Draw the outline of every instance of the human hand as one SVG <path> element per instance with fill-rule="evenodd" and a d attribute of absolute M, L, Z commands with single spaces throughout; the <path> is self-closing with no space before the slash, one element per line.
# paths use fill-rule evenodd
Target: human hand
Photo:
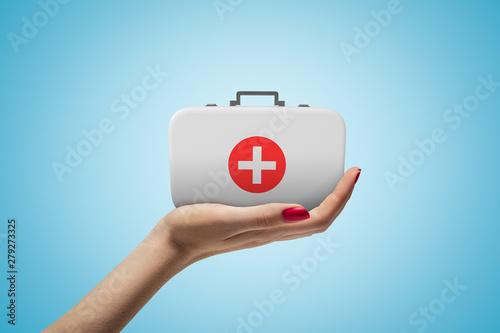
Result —
<path fill-rule="evenodd" d="M 351 168 L 344 175 L 333 192 L 317 207 L 308 212 L 302 207 L 295 204 L 275 203 L 249 207 L 235 207 L 218 204 L 198 204 L 181 207 L 172 211 L 161 220 L 144 240 L 110 273 L 75 306 L 44 331 L 47 332 L 119 332 L 164 284 L 175 275 L 194 262 L 213 255 L 267 244 L 274 241 L 296 239 L 325 231 L 342 211 L 350 197 L 361 170 L 357 168 Z"/>
<path fill-rule="evenodd" d="M 175 209 L 162 218 L 148 237 L 157 242 L 163 243 L 169 250 L 174 250 L 188 262 L 191 263 L 213 255 L 248 248 L 264 245 L 275 241 L 295 239 L 326 231 L 341 212 L 349 199 L 361 171 L 359 168 L 351 168 L 344 175 L 334 190 L 320 205 L 309 212 L 299 205 L 283 203 L 273 203 L 249 207 L 237 207 L 218 204 L 198 204 L 183 206 Z"/>

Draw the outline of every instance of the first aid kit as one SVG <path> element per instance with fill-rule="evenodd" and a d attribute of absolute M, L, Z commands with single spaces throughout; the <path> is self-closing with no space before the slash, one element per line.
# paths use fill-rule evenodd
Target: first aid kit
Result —
<path fill-rule="evenodd" d="M 332 192 L 344 173 L 346 131 L 344 121 L 340 114 L 328 108 L 314 107 L 304 104 L 296 106 L 286 106 L 284 101 L 279 100 L 278 91 L 238 91 L 236 100 L 230 101 L 230 106 L 219 106 L 210 103 L 205 106 L 184 108 L 176 112 L 171 119 L 169 129 L 170 178 L 172 199 L 176 207 L 197 203 L 218 203 L 236 206 L 250 206 L 274 202 L 299 204 L 310 210 L 320 204 L 325 197 Z M 241 97 L 246 95 L 262 95 L 274 97 L 274 106 L 241 106 Z"/>

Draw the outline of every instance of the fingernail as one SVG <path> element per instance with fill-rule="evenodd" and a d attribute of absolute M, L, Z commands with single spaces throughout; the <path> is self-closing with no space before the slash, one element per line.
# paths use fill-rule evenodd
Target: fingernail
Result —
<path fill-rule="evenodd" d="M 355 181 L 355 185 L 356 184 L 360 175 L 361 171 L 361 169 L 359 169 L 359 170 L 356 177 Z"/>
<path fill-rule="evenodd" d="M 293 207 L 295 208 L 290 208 L 283 211 L 282 215 L 285 220 L 285 221 L 290 222 L 299 221 L 307 219 L 310 217 L 309 213 L 305 208 L 301 207 Z"/>

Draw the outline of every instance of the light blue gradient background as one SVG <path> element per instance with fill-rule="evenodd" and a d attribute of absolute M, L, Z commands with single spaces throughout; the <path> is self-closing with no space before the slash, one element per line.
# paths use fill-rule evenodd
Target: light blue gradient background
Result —
<path fill-rule="evenodd" d="M 311 254 L 319 236 L 217 256 L 193 265 L 172 279 L 127 326 L 124 332 L 236 332 L 238 316 L 246 317 L 254 308 L 253 301 L 267 298 L 274 288 L 285 290 L 287 300 L 254 332 L 417 332 L 408 322 L 409 315 L 440 295 L 445 280 L 456 278 L 469 287 L 428 326 L 426 332 L 499 332 L 499 198 L 500 88 L 455 132 L 441 119 L 445 110 L 475 91 L 478 76 L 491 74 L 500 81 L 500 5 L 494 1 L 401 1 L 404 9 L 349 65 L 340 51 L 339 42 L 352 42 L 355 28 L 371 20 L 370 11 L 384 9 L 388 1 L 280 1 L 246 0 L 220 20 L 210 1 L 144 1 L 135 3 L 90 1 L 71 1 L 16 54 L 6 37 L 9 32 L 20 33 L 23 16 L 31 17 L 39 8 L 36 1 L 8 1 L 1 2 L 2 105 L 1 162 L 1 234 L 8 216 L 19 219 L 18 326 L 6 325 L 6 279 L 0 284 L 1 331 L 35 332 L 43 329 L 72 307 L 136 246 L 164 214 L 173 209 L 169 190 L 168 121 L 179 108 L 214 103 L 226 106 L 237 90 L 278 90 L 288 106 L 302 103 L 335 109 L 344 117 L 347 127 L 346 168 L 359 165 L 363 170 L 352 199 L 327 233 L 342 246 L 294 293 L 281 280 L 282 273 Z M 54 160 L 63 162 L 66 144 L 73 147 L 84 138 L 80 131 L 93 129 L 103 117 L 112 118 L 117 128 L 60 184 L 50 166 Z M 436 126 L 445 129 L 449 138 L 393 193 L 384 179 L 384 172 L 397 170 L 399 155 L 407 156 L 415 149 L 414 140 L 427 138 Z M 112 101 L 142 81 L 147 66 L 159 65 L 171 75 L 123 122 L 109 110 Z M 5 255 L 1 254 L 2 277 L 5 271 Z M 0 251 L 5 253 L 5 238 Z"/>

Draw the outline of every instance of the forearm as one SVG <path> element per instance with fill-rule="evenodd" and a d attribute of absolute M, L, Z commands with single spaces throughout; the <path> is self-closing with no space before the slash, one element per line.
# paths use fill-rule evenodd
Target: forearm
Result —
<path fill-rule="evenodd" d="M 189 261 L 168 245 L 157 241 L 150 235 L 142 242 L 109 274 L 76 305 L 46 330 L 45 332 L 69 331 L 84 332 L 117 332 L 121 330 L 166 282 L 176 274 L 189 265 Z"/>
<path fill-rule="evenodd" d="M 352 168 L 347 171 L 334 190 L 319 206 L 308 212 L 302 207 L 295 204 L 276 203 L 247 207 L 236 207 L 217 204 L 199 204 L 179 207 L 168 213 L 137 248 L 74 307 L 45 331 L 48 332 L 116 332 L 121 330 L 167 281 L 191 263 L 213 255 L 267 244 L 274 241 L 299 238 L 325 231 L 340 213 L 349 199 L 361 170 L 357 168 Z"/>

